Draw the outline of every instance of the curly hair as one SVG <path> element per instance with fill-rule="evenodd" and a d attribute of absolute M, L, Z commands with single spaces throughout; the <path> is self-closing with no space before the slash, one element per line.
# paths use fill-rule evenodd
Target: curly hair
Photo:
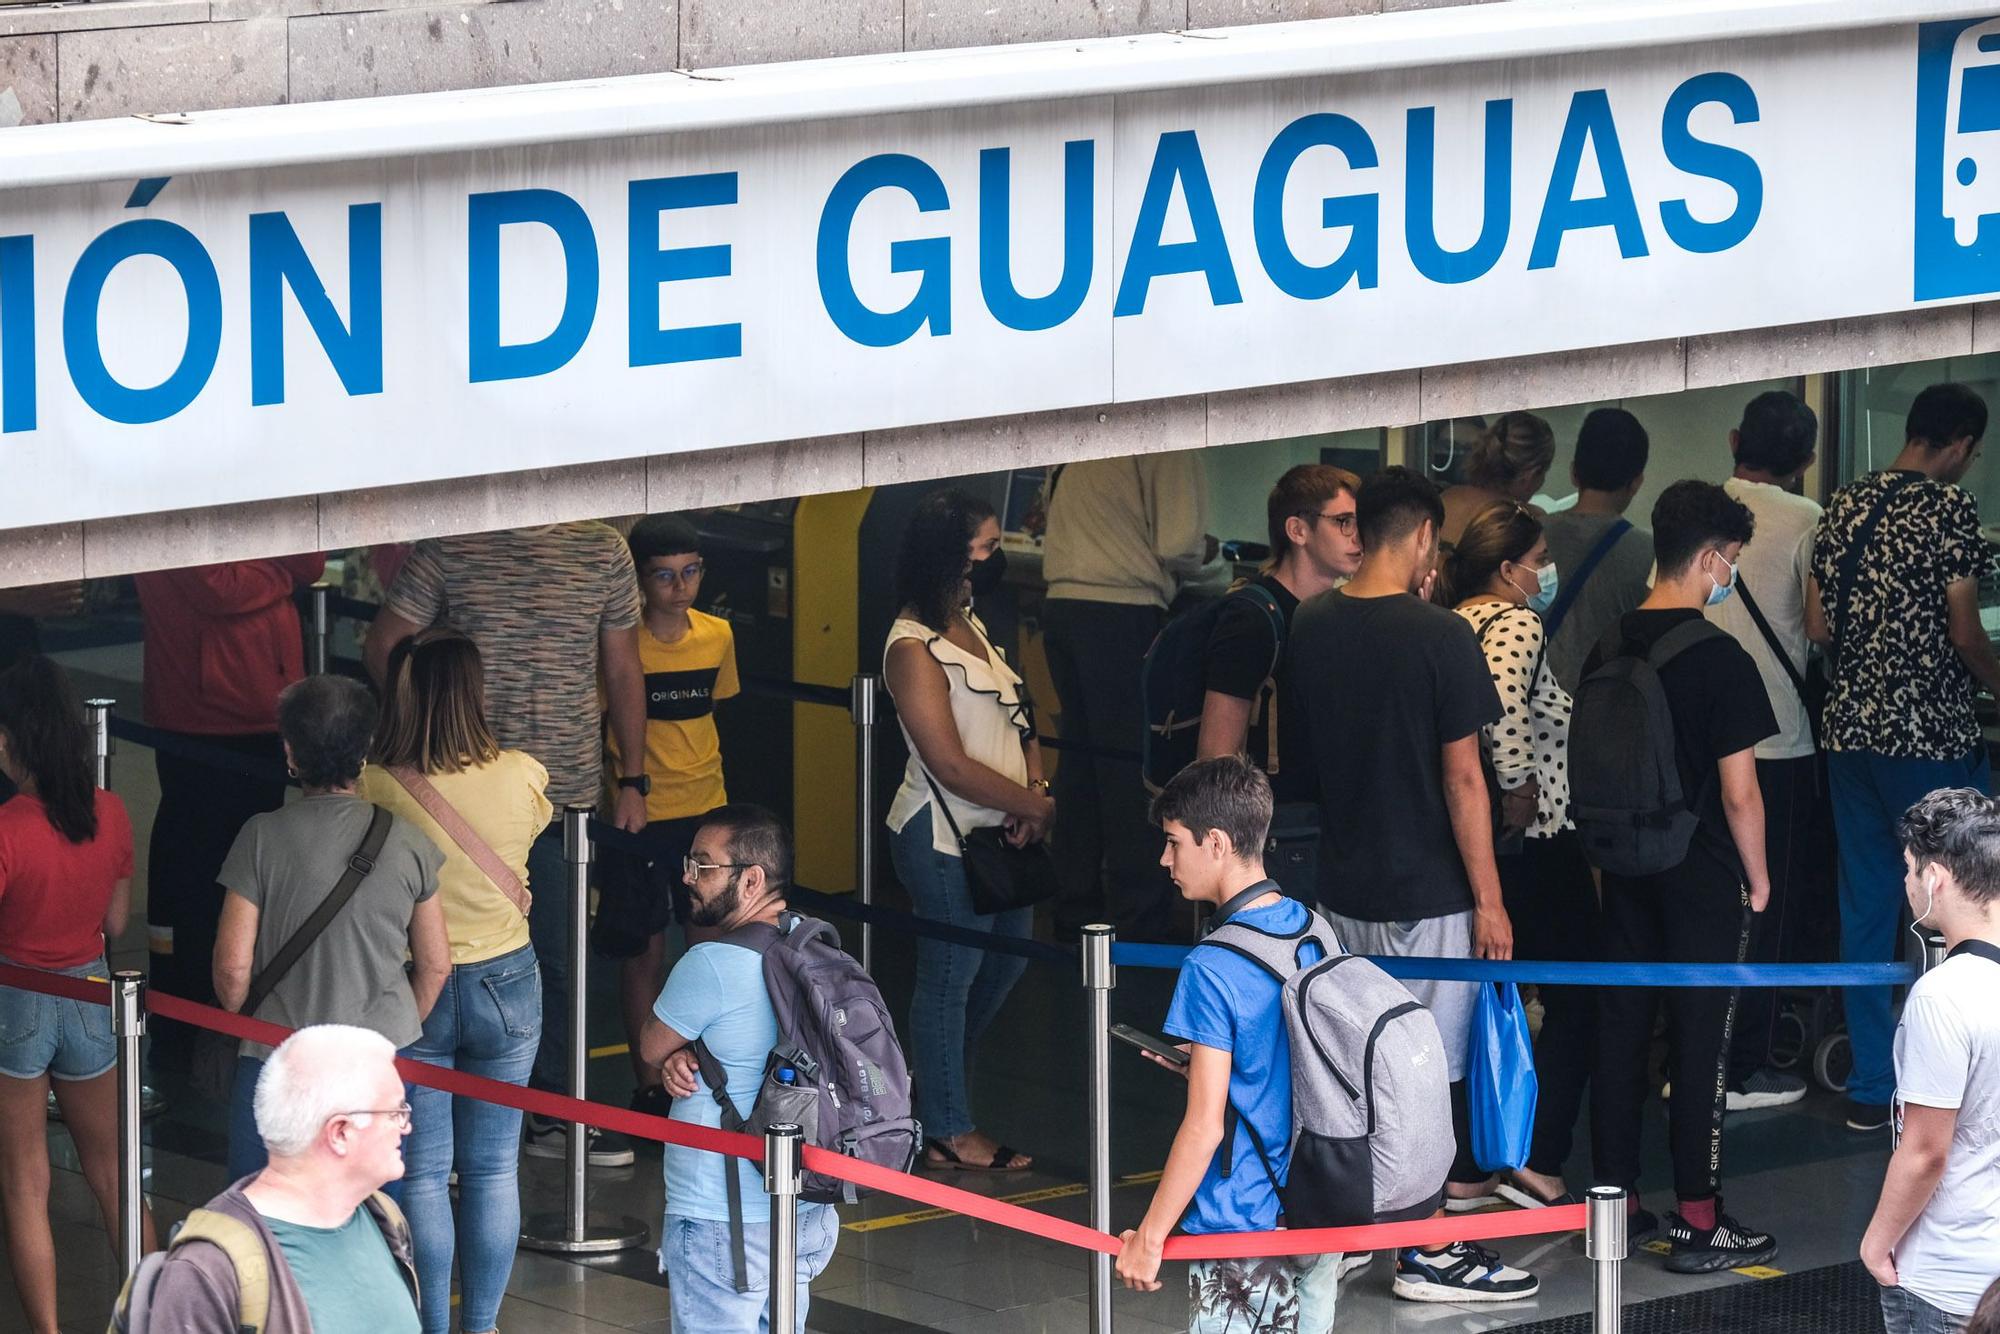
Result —
<path fill-rule="evenodd" d="M 2000 805 L 1982 792 L 1968 788 L 1935 790 L 1907 809 L 1898 820 L 1898 842 L 1919 865 L 1935 864 L 1945 868 L 1968 898 L 1983 904 L 2000 897 Z"/>
<path fill-rule="evenodd" d="M 894 591 L 899 604 L 913 609 L 924 624 L 941 633 L 948 629 L 961 603 L 960 592 L 967 572 L 969 544 L 982 523 L 996 516 L 992 505 L 961 490 L 946 488 L 927 494 L 917 505 L 904 532 L 895 568 Z"/>

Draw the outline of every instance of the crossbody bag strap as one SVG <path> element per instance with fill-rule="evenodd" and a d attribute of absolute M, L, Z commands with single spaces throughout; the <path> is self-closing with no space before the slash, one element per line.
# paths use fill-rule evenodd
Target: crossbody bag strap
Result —
<path fill-rule="evenodd" d="M 934 795 L 936 807 L 943 816 L 958 846 L 963 850 L 965 846 L 965 839 L 950 810 L 944 795 L 919 756 L 918 765 Z"/>
<path fill-rule="evenodd" d="M 1800 701 L 1816 746 L 1819 738 L 1819 723 L 1813 712 L 1808 694 L 1807 684 L 1801 672 L 1781 643 L 1748 587 L 1739 568 L 1736 579 L 1736 591 L 1752 620 L 1784 671 Z"/>
<path fill-rule="evenodd" d="M 1955 957 L 1961 954 L 1975 955 L 1995 964 L 2000 964 L 2000 948 L 1984 940 L 1976 939 L 1967 939 L 1952 948 L 1947 957 Z"/>
<path fill-rule="evenodd" d="M 412 766 L 392 766 L 387 771 L 525 918 L 529 914 L 531 902 L 529 892 L 516 873 L 473 828 L 457 809 L 424 774 Z"/>
<path fill-rule="evenodd" d="M 1570 610 L 1586 582 L 1614 546 L 1632 527 L 1630 522 L 1621 517 L 1614 522 L 1585 557 L 1573 574 L 1563 580 L 1557 597 L 1544 619 L 1547 638 L 1552 638 Z"/>
<path fill-rule="evenodd" d="M 1839 585 L 1837 590 L 1838 624 L 1834 645 L 1835 659 L 1844 656 L 1853 628 L 1853 599 L 1858 587 L 1862 562 L 1894 499 L 1919 478 L 1906 472 L 1893 475 L 1874 507 L 1854 532 L 1844 551 L 1835 571 Z"/>
<path fill-rule="evenodd" d="M 299 927 L 260 974 L 254 978 L 239 1013 L 253 1017 L 260 1006 L 341 911 L 370 873 L 386 842 L 393 817 L 384 807 L 373 807 L 369 826 L 359 847 L 348 859 L 346 869 L 331 891 L 304 924 Z"/>

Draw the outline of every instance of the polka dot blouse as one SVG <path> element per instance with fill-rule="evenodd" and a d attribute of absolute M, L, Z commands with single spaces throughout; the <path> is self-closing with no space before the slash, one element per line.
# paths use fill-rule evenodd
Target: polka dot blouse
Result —
<path fill-rule="evenodd" d="M 1542 618 L 1529 608 L 1477 600 L 1456 610 L 1477 633 L 1483 629 L 1482 648 L 1503 706 L 1503 717 L 1483 729 L 1482 743 L 1503 789 L 1512 790 L 1532 775 L 1539 780 L 1540 794 L 1536 819 L 1527 831 L 1528 837 L 1547 838 L 1570 824 L 1567 764 L 1567 744 L 1572 708 L 1571 696 L 1558 684 L 1545 654 Z"/>

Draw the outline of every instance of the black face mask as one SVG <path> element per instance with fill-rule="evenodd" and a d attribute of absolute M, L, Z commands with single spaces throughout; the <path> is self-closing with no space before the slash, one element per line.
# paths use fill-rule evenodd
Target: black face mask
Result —
<path fill-rule="evenodd" d="M 976 597 L 985 596 L 995 591 L 1003 581 L 1007 565 L 1006 553 L 997 547 L 992 555 L 981 561 L 972 562 L 967 577 L 972 594 Z"/>

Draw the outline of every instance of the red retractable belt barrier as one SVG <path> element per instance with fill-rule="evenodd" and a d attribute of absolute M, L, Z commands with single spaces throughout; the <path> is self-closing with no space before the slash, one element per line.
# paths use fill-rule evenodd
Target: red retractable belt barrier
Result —
<path fill-rule="evenodd" d="M 1587 1207 L 1579 1204 L 1539 1210 L 1443 1218 L 1360 1227 L 1172 1237 L 1163 1251 L 1167 1260 L 1241 1258 L 1367 1251 L 1582 1230 Z M 765 1143 L 760 1139 L 510 1084 L 427 1063 L 398 1058 L 396 1067 L 408 1082 L 569 1122 L 579 1122 L 634 1137 L 762 1162 Z M 1123 1248 L 1118 1237 L 1034 1210 L 809 1146 L 804 1149 L 804 1166 L 831 1177 L 1067 1245 L 1115 1255 Z M 241 1039 L 276 1046 L 294 1030 L 148 989 L 145 999 L 150 1013 Z M 109 984 L 0 963 L 0 984 L 87 1003 L 110 1004 Z"/>

